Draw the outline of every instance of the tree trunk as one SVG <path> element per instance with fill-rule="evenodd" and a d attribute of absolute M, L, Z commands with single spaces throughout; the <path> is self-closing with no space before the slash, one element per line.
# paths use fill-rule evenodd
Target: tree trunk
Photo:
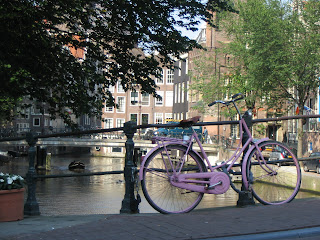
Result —
<path fill-rule="evenodd" d="M 297 153 L 297 157 L 300 158 L 302 157 L 303 153 L 303 119 L 298 119 L 298 140 Z"/>

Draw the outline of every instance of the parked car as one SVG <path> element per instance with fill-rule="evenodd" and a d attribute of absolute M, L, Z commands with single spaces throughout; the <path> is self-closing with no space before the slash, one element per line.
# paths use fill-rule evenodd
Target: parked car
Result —
<path fill-rule="evenodd" d="M 274 161 L 286 159 L 292 159 L 292 157 L 288 152 L 281 148 L 276 148 L 271 150 L 273 151 L 271 153 L 270 151 L 269 159 L 270 161 Z M 286 162 L 280 163 L 280 162 L 276 164 L 280 167 L 282 165 L 289 165 L 290 163 L 291 162 Z"/>
<path fill-rule="evenodd" d="M 308 172 L 310 170 L 315 170 L 319 175 L 320 173 L 320 152 L 314 152 L 310 154 L 309 157 L 319 157 L 319 158 L 312 160 L 302 161 L 303 168 L 305 172 Z"/>
<path fill-rule="evenodd" d="M 169 129 L 163 128 L 158 128 L 157 130 L 152 133 L 156 136 L 167 136 L 169 131 L 167 130 Z"/>
<path fill-rule="evenodd" d="M 192 129 L 194 129 L 198 136 L 201 141 L 202 137 L 202 127 L 200 126 L 194 126 L 187 128 L 183 128 L 179 127 L 171 128 L 169 129 L 169 133 L 168 133 L 170 137 L 178 138 L 182 138 L 184 135 L 191 136 L 193 133 Z"/>
<path fill-rule="evenodd" d="M 153 129 L 147 128 L 145 130 L 144 128 L 142 132 L 141 130 L 141 133 L 142 139 L 147 140 L 151 140 L 154 135 L 154 133 Z"/>

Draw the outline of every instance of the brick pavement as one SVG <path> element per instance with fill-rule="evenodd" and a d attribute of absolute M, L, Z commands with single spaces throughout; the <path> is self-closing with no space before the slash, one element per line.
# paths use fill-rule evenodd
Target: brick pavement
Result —
<path fill-rule="evenodd" d="M 13 235 L 1 238 L 0 232 L 0 239 L 7 240 L 16 240 L 20 239 L 27 240 L 55 240 L 60 239 L 69 240 L 84 240 L 88 239 L 92 240 L 109 239 L 107 240 L 120 239 L 124 240 L 135 239 L 203 239 L 223 237 L 231 237 L 249 234 L 259 234 L 296 229 L 303 229 L 320 227 L 320 198 L 314 198 L 312 199 L 296 199 L 291 203 L 278 206 L 264 206 L 260 205 L 250 206 L 240 208 L 236 207 L 229 207 L 195 210 L 188 214 L 166 215 L 159 214 L 107 215 L 103 218 L 98 220 L 94 220 L 84 224 L 63 227 L 49 231 Z"/>

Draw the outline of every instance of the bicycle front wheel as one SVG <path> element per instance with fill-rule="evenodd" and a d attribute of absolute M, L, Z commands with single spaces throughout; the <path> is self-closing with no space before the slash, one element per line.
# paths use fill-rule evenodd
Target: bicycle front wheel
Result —
<path fill-rule="evenodd" d="M 206 167 L 201 158 L 194 152 L 192 150 L 188 152 L 186 147 L 182 145 L 167 145 L 169 146 L 159 148 L 148 157 L 143 167 L 143 179 L 141 183 L 142 188 L 145 198 L 153 208 L 161 213 L 167 214 L 170 213 L 182 213 L 189 212 L 197 206 L 203 197 L 203 193 L 193 192 L 189 190 L 179 188 L 171 185 L 170 180 L 176 170 L 178 175 L 179 174 L 199 172 L 206 172 Z"/>
<path fill-rule="evenodd" d="M 262 157 L 256 147 L 249 156 L 246 168 L 246 177 L 252 190 L 253 195 L 260 203 L 268 205 L 277 205 L 289 202 L 294 199 L 299 190 L 301 182 L 301 172 L 298 160 L 291 150 L 285 145 L 279 142 L 273 141 L 265 141 L 258 145 L 262 155 Z"/>

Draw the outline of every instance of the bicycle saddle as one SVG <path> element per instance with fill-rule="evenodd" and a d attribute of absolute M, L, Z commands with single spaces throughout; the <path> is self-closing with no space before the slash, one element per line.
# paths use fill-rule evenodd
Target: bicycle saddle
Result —
<path fill-rule="evenodd" d="M 182 120 L 181 119 L 179 126 L 183 127 L 184 128 L 189 127 L 196 123 L 200 120 L 200 116 L 196 116 L 188 119 Z"/>

